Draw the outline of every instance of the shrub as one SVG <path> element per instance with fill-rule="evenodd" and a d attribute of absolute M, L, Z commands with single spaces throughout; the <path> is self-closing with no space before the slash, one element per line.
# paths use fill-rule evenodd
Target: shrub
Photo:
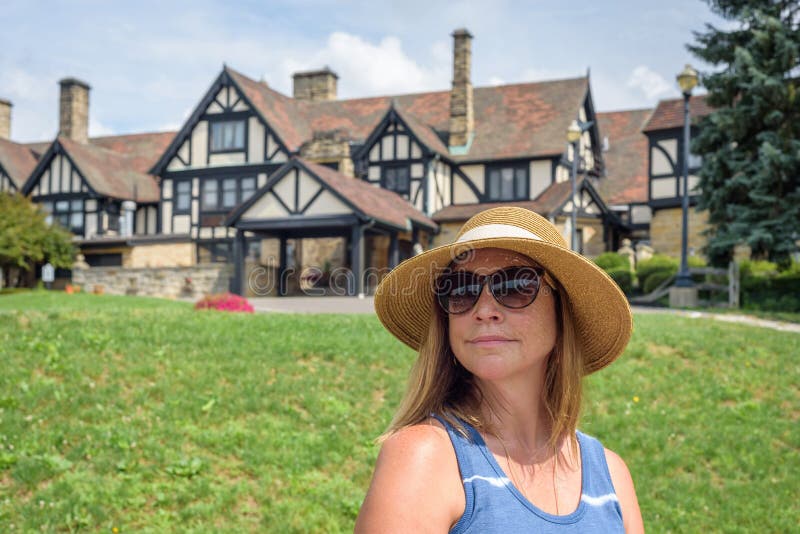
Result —
<path fill-rule="evenodd" d="M 643 293 L 648 294 L 655 290 L 662 283 L 667 279 L 671 277 L 674 273 L 670 272 L 666 270 L 660 271 L 655 271 L 650 274 L 643 285 L 642 288 Z"/>
<path fill-rule="evenodd" d="M 608 270 L 607 273 L 617 284 L 623 292 L 627 295 L 631 294 L 633 287 L 633 273 L 627 268 L 617 268 Z"/>
<path fill-rule="evenodd" d="M 778 268 L 777 264 L 768 261 L 760 260 L 746 260 L 740 263 L 740 273 L 742 278 L 753 277 L 771 277 L 778 274 Z"/>
<path fill-rule="evenodd" d="M 679 261 L 666 255 L 656 254 L 650 258 L 639 262 L 636 269 L 636 274 L 643 291 L 648 294 L 648 287 L 653 288 L 657 287 L 664 279 L 673 274 L 677 273 L 679 266 Z M 648 278 L 655 273 L 659 273 L 660 280 L 656 283 L 654 282 L 648 283 Z"/>
<path fill-rule="evenodd" d="M 765 274 L 755 275 L 750 272 L 746 275 L 742 274 L 741 283 L 741 299 L 743 308 L 750 309 L 789 312 L 800 312 L 800 273 L 788 271 L 770 276 Z"/>
<path fill-rule="evenodd" d="M 197 310 L 212 309 L 222 311 L 254 313 L 254 308 L 245 298 L 228 292 L 226 293 L 215 294 L 206 296 L 197 302 L 194 307 Z"/>
<path fill-rule="evenodd" d="M 614 252 L 605 252 L 594 259 L 594 263 L 607 272 L 613 269 L 625 269 L 630 270 L 630 264 L 628 258 L 621 254 Z"/>

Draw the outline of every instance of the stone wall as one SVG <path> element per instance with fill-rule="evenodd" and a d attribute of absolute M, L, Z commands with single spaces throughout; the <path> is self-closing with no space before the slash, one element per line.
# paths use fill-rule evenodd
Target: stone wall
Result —
<path fill-rule="evenodd" d="M 232 265 L 219 264 L 179 267 L 132 268 L 110 267 L 72 268 L 72 282 L 86 291 L 117 295 L 127 294 L 173 298 L 199 298 L 206 294 L 225 292 L 229 290 L 233 271 Z"/>
<path fill-rule="evenodd" d="M 333 130 L 329 131 L 314 131 L 312 140 L 303 144 L 300 149 L 302 157 L 311 161 L 319 163 L 337 163 L 339 173 L 349 176 L 354 176 L 354 168 L 351 156 L 349 140 L 347 134 L 342 130 Z"/>
<path fill-rule="evenodd" d="M 123 263 L 124 267 L 133 268 L 156 267 L 183 267 L 195 264 L 195 254 L 194 243 L 185 243 L 142 244 L 132 247 L 123 254 Z"/>
<path fill-rule="evenodd" d="M 657 253 L 664 254 L 678 258 L 681 252 L 682 218 L 682 208 L 671 208 L 655 211 L 650 224 L 650 232 L 651 244 Z M 708 241 L 701 233 L 709 227 L 707 211 L 697 212 L 693 207 L 688 210 L 688 222 L 689 226 L 688 239 L 689 255 L 702 256 L 702 249 Z"/>

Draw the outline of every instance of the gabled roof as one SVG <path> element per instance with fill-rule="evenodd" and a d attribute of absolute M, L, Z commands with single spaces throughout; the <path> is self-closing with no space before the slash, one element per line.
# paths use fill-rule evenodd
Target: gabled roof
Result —
<path fill-rule="evenodd" d="M 684 125 L 684 102 L 682 98 L 676 99 L 661 100 L 656 107 L 652 115 L 643 128 L 643 132 L 650 132 L 660 130 L 679 128 Z M 689 108 L 691 120 L 696 123 L 698 119 L 711 113 L 714 109 L 707 103 L 707 95 L 699 95 L 691 97 Z"/>
<path fill-rule="evenodd" d="M 79 143 L 63 136 L 58 136 L 41 160 L 31 178 L 37 175 L 49 161 L 50 157 L 60 146 L 93 190 L 98 194 L 118 199 L 127 199 L 143 202 L 158 202 L 160 195 L 159 187 L 154 177 L 134 169 L 142 165 L 141 157 L 132 151 L 130 156 L 90 143 Z M 26 189 L 31 188 L 30 179 Z"/>
<path fill-rule="evenodd" d="M 370 184 L 362 180 L 344 175 L 328 167 L 294 156 L 271 176 L 267 183 L 245 202 L 230 212 L 225 221 L 225 225 L 232 226 L 261 198 L 291 170 L 295 168 L 301 169 L 315 177 L 336 196 L 352 209 L 355 214 L 364 219 L 370 218 L 401 231 L 411 230 L 413 226 L 420 226 L 434 231 L 438 227 L 436 223 L 414 207 L 405 199 L 393 192 Z"/>
<path fill-rule="evenodd" d="M 4 169 L 18 190 L 21 189 L 35 167 L 37 162 L 35 155 L 26 145 L 21 144 L 5 139 L 0 139 L 0 168 Z"/>
<path fill-rule="evenodd" d="M 608 150 L 603 153 L 605 163 L 606 175 L 598 180 L 596 188 L 607 204 L 625 204 L 648 201 L 648 138 L 641 130 L 651 114 L 652 109 L 640 109 L 614 112 L 598 113 L 597 118 L 600 135 L 608 138 Z"/>
<path fill-rule="evenodd" d="M 312 131 L 308 126 L 302 103 L 271 89 L 266 83 L 253 80 L 227 66 L 223 69 L 244 94 L 251 104 L 283 142 L 290 151 L 296 152 L 304 142 L 311 139 Z"/>
<path fill-rule="evenodd" d="M 387 223 L 398 228 L 410 230 L 412 220 L 418 226 L 423 226 L 430 229 L 437 229 L 437 223 L 415 208 L 406 200 L 398 194 L 378 186 L 372 185 L 362 180 L 344 175 L 328 167 L 299 158 L 297 159 L 304 167 L 323 181 L 332 189 L 339 193 L 343 198 L 367 216 Z"/>
<path fill-rule="evenodd" d="M 290 150 L 295 151 L 317 131 L 341 130 L 356 144 L 362 144 L 381 121 L 392 104 L 427 147 L 436 152 L 448 153 L 446 143 L 450 113 L 450 91 L 442 91 L 389 96 L 315 102 L 298 101 L 273 90 L 264 83 L 255 81 L 229 67 L 224 69 L 242 91 L 256 110 L 275 131 Z M 588 93 L 588 77 L 570 79 L 475 88 L 473 93 L 475 130 L 468 154 L 449 157 L 455 161 L 489 160 L 558 155 L 565 151 L 564 130 L 576 116 Z"/>
<path fill-rule="evenodd" d="M 157 132 L 137 134 L 98 137 L 90 138 L 89 144 L 113 151 L 128 157 L 136 172 L 147 174 L 178 132 L 171 131 L 169 132 Z"/>

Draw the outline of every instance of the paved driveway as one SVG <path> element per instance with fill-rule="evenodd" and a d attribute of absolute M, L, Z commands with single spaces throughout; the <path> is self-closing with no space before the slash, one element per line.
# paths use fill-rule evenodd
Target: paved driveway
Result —
<path fill-rule="evenodd" d="M 248 298 L 257 312 L 308 313 L 343 313 L 370 314 L 374 313 L 374 304 L 373 297 L 367 296 L 363 298 L 330 296 L 322 297 L 302 296 L 274 297 Z M 676 310 L 665 308 L 652 308 L 633 306 L 634 314 L 647 313 L 670 313 L 695 318 L 708 318 L 728 322 L 735 322 L 779 330 L 800 333 L 800 324 L 760 319 L 752 316 L 733 314 L 718 314 L 707 312 Z"/>
<path fill-rule="evenodd" d="M 373 297 L 367 296 L 363 298 L 338 296 L 315 297 L 311 296 L 290 296 L 286 297 L 269 297 L 247 298 L 257 312 L 309 313 L 345 313 L 368 314 L 374 313 Z"/>

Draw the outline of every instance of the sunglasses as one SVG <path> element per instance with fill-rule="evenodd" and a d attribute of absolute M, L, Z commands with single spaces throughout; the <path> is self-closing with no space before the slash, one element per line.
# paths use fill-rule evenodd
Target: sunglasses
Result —
<path fill-rule="evenodd" d="M 544 269 L 527 266 L 502 269 L 488 275 L 479 275 L 466 271 L 447 272 L 437 278 L 435 290 L 437 300 L 442 309 L 449 314 L 461 314 L 471 310 L 479 299 L 484 286 L 488 284 L 489 290 L 496 301 L 504 307 L 515 309 L 523 308 L 534 302 L 541 286 L 544 273 Z"/>

